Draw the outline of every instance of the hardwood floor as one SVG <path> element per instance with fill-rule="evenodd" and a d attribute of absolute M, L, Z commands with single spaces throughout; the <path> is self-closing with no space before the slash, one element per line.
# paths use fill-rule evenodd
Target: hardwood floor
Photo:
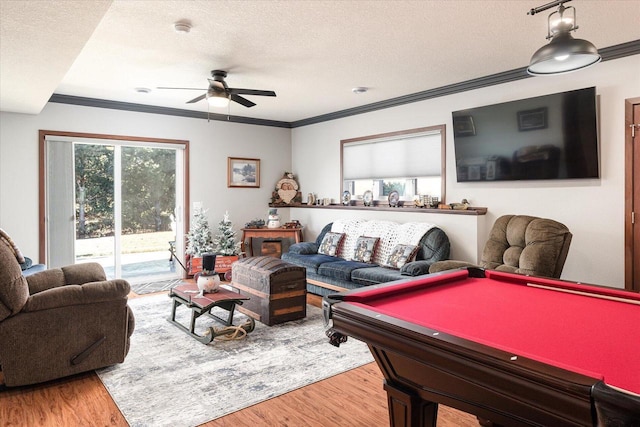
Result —
<path fill-rule="evenodd" d="M 205 427 L 280 426 L 292 426 L 381 427 L 389 425 L 386 398 L 382 385 L 382 374 L 375 363 L 371 363 L 277 397 L 204 424 Z M 128 426 L 126 421 L 95 373 L 91 372 L 43 384 L 0 390 L 0 426 Z M 439 411 L 438 427 L 478 427 L 475 417 L 464 413 L 441 405 Z M 317 304 L 317 299 L 309 303 Z"/>
<path fill-rule="evenodd" d="M 382 388 L 382 375 L 374 362 L 291 392 L 206 423 L 204 427 L 279 426 L 290 426 L 383 427 L 389 425 L 385 392 Z M 0 392 L 0 426 L 44 426 L 49 427 L 70 426 L 129 426 L 95 373 L 92 372 L 35 386 L 12 388 Z M 439 409 L 438 427 L 478 427 L 475 417 L 464 413 L 441 405 Z"/>

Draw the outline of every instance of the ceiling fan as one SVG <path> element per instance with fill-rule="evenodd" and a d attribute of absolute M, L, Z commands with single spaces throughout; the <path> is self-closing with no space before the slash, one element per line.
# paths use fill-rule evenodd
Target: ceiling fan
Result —
<path fill-rule="evenodd" d="M 227 72 L 222 70 L 215 70 L 211 71 L 212 78 L 208 78 L 209 86 L 205 93 L 191 100 L 186 103 L 196 103 L 206 98 L 211 106 L 226 107 L 230 100 L 238 103 L 246 107 L 252 107 L 257 104 L 239 95 L 277 96 L 274 91 L 234 88 L 230 88 L 224 80 L 227 76 Z M 196 90 L 205 90 L 198 88 L 186 88 L 164 87 L 158 87 L 158 89 Z"/>

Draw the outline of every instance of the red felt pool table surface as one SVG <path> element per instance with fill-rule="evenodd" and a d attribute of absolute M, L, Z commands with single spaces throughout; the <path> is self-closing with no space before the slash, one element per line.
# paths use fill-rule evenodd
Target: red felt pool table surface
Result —
<path fill-rule="evenodd" d="M 640 394 L 640 306 L 640 295 L 593 286 L 573 284 L 567 285 L 559 281 L 536 278 L 536 282 L 556 288 L 560 285 L 573 293 L 529 286 L 523 276 L 487 271 L 487 278 L 471 278 L 463 270 L 459 278 L 453 277 L 444 283 L 437 278 L 426 278 L 396 285 L 359 293 L 344 300 L 368 309 L 415 324 L 500 349 L 517 357 L 524 357 L 602 380 L 609 385 Z M 622 302 L 618 298 L 628 299 L 632 302 Z M 582 291 L 591 295 L 575 294 Z"/>

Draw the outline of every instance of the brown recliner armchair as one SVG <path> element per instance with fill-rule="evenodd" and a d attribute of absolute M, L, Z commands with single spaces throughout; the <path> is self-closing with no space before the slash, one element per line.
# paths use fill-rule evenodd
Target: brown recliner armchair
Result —
<path fill-rule="evenodd" d="M 0 241 L 0 364 L 6 386 L 16 386 L 38 383 L 123 362 L 129 349 L 130 337 L 134 329 L 134 317 L 127 303 L 130 284 L 124 280 L 107 280 L 103 268 L 95 263 L 73 265 L 59 269 L 49 269 L 24 278 L 14 253 L 6 243 Z"/>
<path fill-rule="evenodd" d="M 480 265 L 482 268 L 543 277 L 560 278 L 568 252 L 572 237 L 571 233 L 566 226 L 554 220 L 522 215 L 506 215 L 498 218 L 494 224 L 484 248 Z M 464 261 L 447 260 L 434 263 L 430 268 L 429 273 L 436 272 L 475 265 Z"/>

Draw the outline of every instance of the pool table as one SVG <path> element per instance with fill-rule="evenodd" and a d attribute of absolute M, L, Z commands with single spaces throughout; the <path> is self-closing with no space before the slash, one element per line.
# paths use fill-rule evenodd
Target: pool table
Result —
<path fill-rule="evenodd" d="M 385 378 L 384 387 L 387 392 L 391 426 L 436 426 L 438 403 L 473 414 L 485 425 L 524 426 L 640 426 L 640 295 L 616 289 L 474 268 L 467 268 L 378 285 L 324 297 L 323 304 L 326 332 L 333 344 L 338 346 L 350 336 L 367 343 Z"/>

